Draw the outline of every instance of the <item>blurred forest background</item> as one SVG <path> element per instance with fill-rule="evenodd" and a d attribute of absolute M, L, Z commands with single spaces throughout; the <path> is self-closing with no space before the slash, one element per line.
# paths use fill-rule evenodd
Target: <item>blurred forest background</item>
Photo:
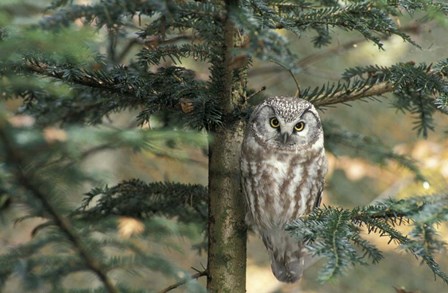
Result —
<path fill-rule="evenodd" d="M 323 204 L 350 208 L 367 204 L 376 199 L 389 197 L 400 198 L 419 195 L 446 192 L 448 183 L 448 120 L 440 114 L 435 114 L 436 131 L 430 132 L 427 139 L 417 136 L 413 126 L 414 118 L 392 109 L 387 94 L 377 99 L 353 102 L 349 105 L 326 108 L 321 114 L 323 120 L 331 120 L 344 127 L 347 131 L 377 138 L 397 152 L 411 157 L 416 160 L 421 171 L 428 181 L 423 183 L 414 180 L 414 174 L 392 162 L 379 166 L 371 161 L 349 155 L 353 150 L 328 155 L 330 164 Z M 361 35 L 333 28 L 333 43 L 327 47 L 315 48 L 312 44 L 313 33 L 303 34 L 300 39 L 281 30 L 277 31 L 290 39 L 290 49 L 298 55 L 301 71 L 293 73 L 302 87 L 318 86 L 324 83 L 339 80 L 344 68 L 374 64 L 387 66 L 400 62 L 433 63 L 447 56 L 448 18 L 426 21 L 418 15 L 403 15 L 397 22 L 421 48 L 416 47 L 396 36 L 384 40 L 384 50 L 365 40 Z M 385 258 L 379 264 L 359 267 L 347 271 L 344 276 L 323 284 L 315 281 L 319 263 L 308 270 L 298 284 L 287 285 L 277 282 L 271 272 L 268 256 L 260 240 L 249 233 L 248 254 L 247 293 L 288 292 L 395 292 L 396 288 L 404 288 L 410 292 L 445 292 L 448 288 L 443 281 L 434 277 L 430 270 L 413 258 L 403 253 L 393 244 L 387 244 L 387 240 L 372 234 L 369 238 L 385 251 Z M 180 148 L 166 150 L 163 144 L 151 150 L 95 150 L 81 163 L 84 169 L 95 175 L 95 181 L 111 187 L 125 179 L 138 178 L 146 182 L 167 181 L 207 185 L 207 151 L 204 143 L 196 142 Z M 192 246 L 202 241 L 203 231 L 193 226 L 179 228 L 174 221 L 159 218 L 160 224 L 170 235 L 153 233 L 147 238 L 137 240 L 145 249 L 168 257 L 187 272 L 192 267 L 201 269 L 207 263 L 206 254 L 190 250 Z M 264 95 L 295 95 L 296 85 L 289 72 L 283 67 L 271 62 L 255 60 L 248 73 L 249 87 L 256 90 L 265 87 Z M 14 222 L 26 213 L 26 208 L 13 202 L 0 209 L 0 254 L 31 239 L 33 230 L 41 221 L 34 219 Z M 52 2 L 44 0 L 0 0 L 0 21 L 18 26 L 36 23 L 46 14 L 44 9 Z M 144 278 L 136 277 L 131 273 L 126 278 L 135 278 L 134 284 L 161 289 L 175 282 L 175 278 L 156 272 L 147 271 Z M 124 129 L 135 127 L 136 110 L 110 114 L 110 120 L 102 122 L 107 127 Z M 87 183 L 65 190 L 73 209 L 80 205 L 83 194 L 89 191 L 92 186 Z M 193 57 L 180 59 L 182 66 L 195 70 L 198 74 L 196 78 L 206 80 L 209 74 L 207 67 Z M 99 29 L 90 39 L 101 52 L 106 53 L 109 45 L 106 29 Z M 91 275 L 76 274 L 66 282 L 73 284 L 94 282 Z M 21 104 L 18 100 L 4 101 L 2 112 L 14 113 Z M 8 282 L 5 292 L 16 292 L 20 277 Z M 448 271 L 448 257 L 443 253 L 437 260 L 444 270 Z M 135 224 L 124 219 L 120 231 L 126 235 L 126 222 L 135 233 Z M 125 64 L 133 58 L 134 48 L 130 48 L 129 53 L 119 62 Z M 439 225 L 440 233 L 448 242 L 448 230 L 446 225 Z M 156 116 L 151 119 L 150 126 L 156 129 L 162 118 Z M 50 136 L 58 141 L 60 133 L 50 128 Z M 10 116 L 19 119 L 18 123 L 26 123 L 27 117 Z M 159 66 L 173 65 L 172 60 L 165 60 Z M 90 4 L 88 0 L 77 0 L 77 4 Z M 186 287 L 180 287 L 172 292 L 184 292 Z M 134 19 L 136 26 L 139 21 L 137 15 Z M 198 279 L 200 283 L 205 284 L 205 279 Z M 45 44 L 50 51 L 52 44 Z"/>

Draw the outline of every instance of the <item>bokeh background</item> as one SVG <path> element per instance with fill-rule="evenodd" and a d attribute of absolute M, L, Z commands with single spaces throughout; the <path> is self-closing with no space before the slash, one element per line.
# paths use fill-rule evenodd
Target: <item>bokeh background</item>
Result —
<path fill-rule="evenodd" d="M 391 162 L 379 166 L 349 153 L 329 154 L 329 170 L 323 204 L 350 208 L 367 204 L 376 199 L 391 197 L 398 198 L 446 192 L 448 184 L 448 124 L 444 116 L 436 114 L 436 131 L 430 133 L 427 139 L 418 136 L 413 129 L 413 117 L 395 111 L 390 105 L 393 97 L 386 95 L 373 100 L 360 101 L 320 111 L 323 121 L 333 121 L 348 131 L 378 138 L 396 152 L 408 155 L 417 161 L 422 173 L 430 180 L 425 184 L 415 181 L 413 174 Z M 396 20 L 422 48 L 418 48 L 395 36 L 384 40 L 384 51 L 363 40 L 361 35 L 333 29 L 333 43 L 327 47 L 317 49 L 312 46 L 312 34 L 297 37 L 280 30 L 278 32 L 291 40 L 290 49 L 297 54 L 301 70 L 294 73 L 301 87 L 316 86 L 339 80 L 345 68 L 373 64 L 388 66 L 399 62 L 432 63 L 448 56 L 447 40 L 448 30 L 447 21 L 420 22 L 418 14 L 410 17 L 404 13 L 404 17 Z M 394 292 L 400 288 L 410 292 L 447 292 L 448 288 L 441 280 L 435 279 L 430 270 L 392 244 L 387 244 L 387 239 L 374 234 L 365 235 L 385 252 L 385 258 L 379 264 L 349 269 L 345 275 L 322 285 L 316 281 L 319 263 L 310 268 L 299 283 L 288 285 L 278 282 L 272 275 L 267 254 L 260 240 L 250 233 L 248 245 L 247 293 L 300 292 Z M 150 152 L 114 151 L 98 152 L 83 163 L 86 169 L 100 175 L 99 180 L 111 186 L 125 179 L 139 178 L 145 181 L 169 181 L 207 185 L 207 150 L 199 148 L 180 149 L 169 155 L 155 154 Z M 190 248 L 202 240 L 201 231 L 197 231 L 196 237 L 188 238 L 177 235 L 174 228 L 171 237 L 147 239 L 144 244 L 149 251 L 167 256 L 187 271 L 192 267 L 201 269 L 207 262 L 205 253 L 200 254 Z M 277 64 L 255 60 L 249 72 L 249 87 L 258 90 L 266 86 L 265 95 L 294 95 L 297 86 L 287 70 Z M 30 239 L 32 230 L 40 221 L 32 220 L 15 223 L 14 219 L 24 214 L 23 207 L 13 206 L 0 214 L 0 253 Z M 44 15 L 39 9 L 48 5 L 50 1 L 41 0 L 19 1 L 0 0 L 1 5 L 10 3 L 15 10 L 17 24 L 35 21 Z M 134 284 L 156 289 L 163 288 L 175 281 L 160 274 L 148 271 L 145 278 L 137 277 Z M 128 127 L 134 123 L 136 112 L 114 114 L 107 123 L 117 127 Z M 190 59 L 182 59 L 182 65 L 198 72 L 197 79 L 208 79 L 206 64 Z M 77 190 L 70 190 L 70 197 L 74 207 L 78 206 L 83 193 L 89 190 L 89 186 L 82 186 Z M 75 283 L 81 281 L 95 285 L 95 277 L 80 274 L 67 281 Z M 442 253 L 438 259 L 444 271 L 448 271 L 448 261 L 446 253 Z M 103 53 L 106 51 L 105 32 L 100 30 L 97 35 L 97 42 L 104 45 Z M 443 238 L 448 242 L 448 230 L 444 224 L 438 227 Z M 13 280 L 7 287 L 8 292 L 16 292 L 17 284 Z M 19 106 L 17 102 L 9 101 L 7 106 L 12 110 Z M 180 287 L 172 292 L 184 292 L 185 288 Z M 155 117 L 151 123 L 155 128 L 158 121 Z M 87 4 L 92 1 L 74 1 Z M 132 60 L 132 50 L 127 61 Z M 168 61 L 160 66 L 170 65 Z"/>

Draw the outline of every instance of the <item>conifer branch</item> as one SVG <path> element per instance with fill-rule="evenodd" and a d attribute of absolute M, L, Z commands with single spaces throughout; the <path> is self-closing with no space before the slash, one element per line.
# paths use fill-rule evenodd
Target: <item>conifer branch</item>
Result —
<path fill-rule="evenodd" d="M 291 47 L 288 34 L 279 33 L 275 28 L 284 28 L 298 35 L 312 30 L 318 35 L 311 41 L 317 48 L 330 44 L 336 28 L 357 34 L 381 48 L 383 40 L 394 34 L 413 44 L 405 27 L 400 27 L 398 19 L 405 11 L 417 18 L 421 10 L 426 20 L 448 15 L 448 6 L 444 0 L 358 1 L 210 0 L 202 1 L 154 0 L 116 0 L 80 5 L 67 0 L 54 0 L 36 32 L 15 18 L 16 5 L 25 14 L 35 14 L 36 10 L 27 11 L 19 4 L 7 4 L 5 27 L 17 26 L 17 31 L 0 28 L 1 51 L 0 72 L 0 94 L 5 98 L 23 98 L 23 105 L 19 111 L 36 119 L 32 126 L 0 129 L 0 149 L 5 165 L 0 167 L 0 190 L 4 184 L 8 194 L 18 188 L 27 195 L 25 199 L 32 210 L 29 216 L 44 215 L 58 233 L 40 233 L 30 241 L 0 255 L 0 288 L 23 271 L 23 287 L 53 286 L 53 291 L 62 291 L 62 277 L 81 270 L 94 273 L 101 283 L 99 290 L 113 292 L 128 290 L 112 278 L 111 270 L 148 268 L 171 276 L 178 272 L 164 256 L 154 256 L 119 232 L 115 239 L 116 224 L 134 223 L 134 232 L 140 237 L 153 236 L 154 228 L 166 231 L 176 225 L 198 235 L 197 227 L 209 238 L 199 245 L 209 245 L 208 267 L 160 291 L 167 292 L 202 276 L 207 276 L 209 291 L 245 291 L 246 228 L 238 178 L 227 174 L 237 174 L 240 147 L 247 101 L 257 93 L 246 95 L 246 69 L 251 65 L 251 57 L 283 63 L 289 72 L 351 47 L 351 43 L 297 60 L 296 56 L 303 53 L 302 47 Z M 58 123 L 101 123 L 110 113 L 138 109 L 137 122 L 144 123 L 156 112 L 163 126 L 205 128 L 216 136 L 209 146 L 209 187 L 171 183 L 145 183 L 139 180 L 129 180 L 111 187 L 93 188 L 85 197 L 80 209 L 66 216 L 56 204 L 56 193 L 46 191 L 51 187 L 58 189 L 88 175 L 82 170 L 70 167 L 72 157 L 84 159 L 95 152 L 107 148 L 128 145 L 140 150 L 149 148 L 147 139 L 124 132 L 122 136 L 103 139 L 104 130 L 90 135 L 99 139 L 96 147 L 81 153 L 88 146 L 76 147 L 77 139 L 54 143 L 40 143 L 42 126 Z M 328 279 L 343 271 L 349 265 L 380 261 L 382 254 L 375 245 L 362 238 L 362 227 L 386 237 L 425 262 L 435 274 L 447 281 L 448 276 L 441 271 L 432 255 L 444 244 L 437 236 L 436 224 L 447 220 L 447 198 L 438 196 L 380 203 L 356 209 L 322 208 L 292 224 L 289 230 L 305 241 L 313 254 L 328 257 L 322 279 Z M 301 88 L 299 96 L 323 107 L 394 93 L 394 108 L 414 115 L 417 132 L 426 135 L 433 127 L 433 115 L 436 109 L 448 112 L 448 59 L 433 67 L 424 64 L 402 63 L 389 67 L 371 66 L 348 69 L 340 81 L 315 88 Z M 392 159 L 420 176 L 413 160 L 397 155 L 377 139 L 342 131 L 336 126 L 332 132 L 325 129 L 326 146 L 363 156 L 376 164 Z M 97 26 L 100 35 L 110 32 L 109 58 L 97 57 L 92 64 L 72 54 L 92 38 L 73 38 L 73 20 L 84 26 Z M 179 64 L 185 58 L 209 63 L 209 81 L 197 76 L 194 71 L 178 66 L 161 67 L 163 59 Z M 46 253 L 49 246 L 69 243 L 68 250 Z M 67 40 L 68 48 L 56 48 L 51 40 Z M 406 235 L 394 227 L 403 223 L 413 229 Z M 28 143 L 14 138 L 28 138 L 38 133 L 39 142 Z M 82 58 L 95 51 L 98 57 L 102 47 L 93 45 Z M 131 60 L 127 66 L 117 64 L 127 56 Z M 120 249 L 122 255 L 110 254 L 109 248 Z M 87 129 L 81 128 L 83 139 L 88 138 Z M 167 131 L 159 135 L 171 142 Z M 57 37 L 50 37 L 53 29 L 58 29 Z M 93 237 L 98 231 L 105 232 L 102 237 Z M 34 233 L 44 228 L 45 224 L 36 227 Z M 135 44 L 140 53 L 133 55 Z M 208 222 L 210 234 L 204 229 Z M 171 242 L 161 237 L 165 245 Z M 92 252 L 91 247 L 103 247 Z"/>
<path fill-rule="evenodd" d="M 188 35 L 179 35 L 168 39 L 163 39 L 159 36 L 154 37 L 148 40 L 143 40 L 140 38 L 134 38 L 128 41 L 127 43 L 122 50 L 118 55 L 117 60 L 121 63 L 134 46 L 147 46 L 151 47 L 163 45 L 171 45 L 177 43 L 181 41 L 192 41 L 194 40 L 194 36 Z"/>
<path fill-rule="evenodd" d="M 310 65 L 323 60 L 344 52 L 349 51 L 355 48 L 358 44 L 367 42 L 368 40 L 364 38 L 360 38 L 352 40 L 346 42 L 329 48 L 325 50 L 310 54 L 304 57 L 300 58 L 294 67 L 300 70 L 307 70 Z M 254 69 L 249 72 L 250 77 L 267 74 L 273 74 L 285 71 L 283 67 L 273 66 L 269 67 L 259 68 Z M 421 29 L 421 24 L 413 23 L 406 26 L 401 27 L 400 31 L 407 33 L 419 34 Z M 392 36 L 388 35 L 382 36 L 382 40 L 387 40 Z"/>
<path fill-rule="evenodd" d="M 140 180 L 135 179 L 122 182 L 112 187 L 96 188 L 87 193 L 77 213 L 86 219 L 98 219 L 113 215 L 124 216 L 128 216 L 136 218 L 148 218 L 155 215 L 159 215 L 171 218 L 175 218 L 179 221 L 189 223 L 194 222 L 205 226 L 207 215 L 207 190 L 204 186 L 198 185 L 191 185 L 176 183 L 161 182 L 145 183 Z M 90 203 L 95 200 L 96 205 L 88 209 Z"/>
<path fill-rule="evenodd" d="M 94 22 L 99 27 L 106 25 L 108 28 L 118 24 L 122 24 L 122 15 L 126 14 L 130 16 L 136 15 L 140 12 L 145 12 L 145 14 L 150 15 L 154 14 L 158 10 L 166 13 L 169 8 L 171 1 L 155 0 L 148 0 L 144 1 L 138 0 L 117 0 L 113 1 L 105 1 L 91 5 L 69 5 L 62 9 L 56 10 L 52 15 L 45 18 L 40 22 L 40 26 L 46 29 L 58 28 L 60 27 L 69 26 L 74 21 L 81 18 L 86 23 Z M 160 5 L 162 1 L 164 5 Z"/>
<path fill-rule="evenodd" d="M 49 215 L 55 224 L 72 244 L 74 248 L 79 254 L 79 256 L 83 259 L 85 264 L 92 272 L 96 274 L 108 292 L 113 293 L 118 293 L 119 291 L 108 276 L 101 262 L 93 256 L 85 245 L 82 239 L 78 236 L 73 227 L 68 219 L 61 216 L 56 209 L 48 199 L 46 195 L 37 187 L 38 185 L 33 180 L 32 174 L 26 174 L 24 171 L 24 163 L 13 145 L 11 145 L 10 140 L 4 128 L 0 128 L 0 139 L 2 142 L 6 156 L 5 157 L 11 168 L 20 186 L 22 186 L 34 197 L 39 200 L 45 210 Z"/>
<path fill-rule="evenodd" d="M 393 92 L 394 88 L 393 84 L 389 82 L 384 82 L 370 86 L 367 86 L 352 90 L 348 89 L 343 89 L 334 93 L 329 98 L 327 94 L 322 94 L 312 98 L 316 100 L 315 105 L 319 107 L 332 105 L 341 103 L 345 103 L 369 97 L 376 96 L 380 96 L 387 93 Z"/>
<path fill-rule="evenodd" d="M 23 65 L 17 65 L 17 71 L 30 72 L 60 80 L 70 84 L 76 94 L 68 97 L 62 102 L 56 103 L 57 98 L 43 94 L 38 90 L 16 90 L 13 95 L 24 97 L 26 106 L 24 108 L 26 112 L 38 118 L 44 124 L 58 122 L 86 121 L 97 124 L 102 122 L 102 118 L 112 112 L 127 108 L 136 109 L 142 109 L 136 118 L 140 125 L 147 122 L 153 114 L 165 110 L 171 111 L 179 121 L 195 129 L 201 129 L 205 126 L 221 124 L 221 112 L 218 107 L 208 96 L 208 89 L 205 82 L 198 80 L 192 71 L 182 67 L 173 66 L 158 68 L 156 73 L 149 72 L 135 64 L 130 65 L 129 67 L 117 66 L 109 70 L 92 70 L 64 65 L 56 65 L 51 62 L 29 57 Z M 191 109 L 187 112 L 182 107 L 182 102 L 185 98 L 191 102 Z M 100 99 L 91 97 L 98 94 Z M 37 103 L 46 107 L 36 107 Z"/>
<path fill-rule="evenodd" d="M 313 42 L 316 47 L 327 45 L 331 42 L 331 36 L 329 32 L 329 27 L 340 27 L 346 30 L 359 32 L 367 39 L 373 42 L 382 49 L 381 34 L 393 35 L 397 35 L 401 37 L 406 41 L 418 46 L 411 38 L 399 29 L 390 16 L 399 13 L 398 7 L 390 8 L 386 13 L 385 9 L 381 9 L 374 3 L 369 2 L 351 3 L 344 5 L 334 3 L 334 4 L 322 7 L 313 7 L 311 4 L 306 7 L 298 7 L 292 6 L 280 8 L 285 11 L 285 16 L 279 17 L 274 8 L 260 1 L 251 1 L 252 6 L 256 8 L 257 12 L 269 27 L 279 29 L 288 29 L 295 33 L 299 33 L 308 29 L 314 29 L 319 35 L 314 38 Z"/>
<path fill-rule="evenodd" d="M 97 88 L 107 90 L 114 92 L 117 91 L 117 86 L 115 82 L 111 80 L 109 82 L 103 79 L 101 80 L 97 78 L 92 74 L 85 72 L 81 75 L 72 75 L 68 76 L 62 68 L 52 67 L 51 65 L 35 59 L 28 59 L 25 64 L 25 68 L 33 72 L 49 77 L 55 78 L 61 80 L 71 82 L 80 85 L 92 88 Z M 121 92 L 126 94 L 133 95 L 136 93 L 130 90 L 122 89 Z"/>
<path fill-rule="evenodd" d="M 435 261 L 433 254 L 443 248 L 445 243 L 439 239 L 433 226 L 445 221 L 448 210 L 448 194 L 437 195 L 399 200 L 389 200 L 364 207 L 355 208 L 351 210 L 331 207 L 325 207 L 315 210 L 305 218 L 296 220 L 289 224 L 286 229 L 293 235 L 304 241 L 313 257 L 307 266 L 311 265 L 321 257 L 327 257 L 328 261 L 320 275 L 320 279 L 327 280 L 342 272 L 344 267 L 357 264 L 366 264 L 364 258 L 370 258 L 374 264 L 383 258 L 382 253 L 373 245 L 361 238 L 360 227 L 366 227 L 369 234 L 373 232 L 389 238 L 389 243 L 394 242 L 411 254 L 425 262 L 435 275 L 440 277 L 444 282 L 448 283 L 448 276 Z M 409 234 L 405 235 L 393 227 L 408 223 L 413 228 Z M 341 246 L 336 247 L 335 243 Z"/>

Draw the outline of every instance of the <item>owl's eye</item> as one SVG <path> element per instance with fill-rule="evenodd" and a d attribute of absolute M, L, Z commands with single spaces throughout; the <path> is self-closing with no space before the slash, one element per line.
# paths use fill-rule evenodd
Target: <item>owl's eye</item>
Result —
<path fill-rule="evenodd" d="M 280 125 L 280 123 L 278 119 L 274 117 L 270 119 L 270 126 L 273 128 L 278 128 Z"/>
<path fill-rule="evenodd" d="M 303 130 L 305 126 L 305 123 L 303 122 L 299 122 L 294 126 L 294 130 L 297 132 L 299 132 Z"/>

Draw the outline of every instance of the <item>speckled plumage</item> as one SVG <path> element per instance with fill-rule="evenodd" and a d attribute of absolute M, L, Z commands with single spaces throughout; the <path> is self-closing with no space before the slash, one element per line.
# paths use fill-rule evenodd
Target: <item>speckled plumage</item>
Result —
<path fill-rule="evenodd" d="M 316 206 L 320 204 L 327 164 L 323 144 L 323 133 L 319 116 L 313 105 L 303 99 L 287 97 L 273 97 L 266 100 L 255 108 L 249 120 L 242 145 L 241 160 L 241 168 L 242 184 L 247 206 L 246 222 L 262 239 L 268 251 L 272 261 L 272 270 L 277 279 L 284 282 L 296 282 L 303 274 L 305 252 L 301 243 L 289 235 L 284 229 L 285 224 L 307 214 Z"/>

